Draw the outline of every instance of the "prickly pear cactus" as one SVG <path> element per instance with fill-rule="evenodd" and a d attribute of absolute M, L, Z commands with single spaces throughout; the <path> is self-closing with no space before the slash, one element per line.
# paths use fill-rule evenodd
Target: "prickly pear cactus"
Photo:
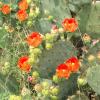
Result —
<path fill-rule="evenodd" d="M 57 66 L 61 63 L 62 63 L 68 58 L 72 56 L 73 56 L 77 55 L 77 51 L 74 51 L 75 49 L 72 43 L 66 40 L 65 41 L 59 40 L 61 41 L 56 42 L 53 47 L 52 49 L 48 50 L 43 50 L 43 52 L 40 58 L 39 65 L 38 64 L 39 68 L 40 69 L 38 69 L 42 76 L 43 77 L 47 77 L 45 78 L 49 77 L 53 77 L 52 76 L 55 72 L 56 66 Z M 46 73 L 43 73 L 44 72 Z"/>
<path fill-rule="evenodd" d="M 94 0 L 94 4 L 92 3 L 93 4 L 90 3 L 86 5 L 82 5 L 84 6 L 82 7 L 80 12 L 79 13 L 80 18 L 79 16 L 80 20 L 79 18 L 80 21 L 80 29 L 82 33 L 86 33 L 90 34 L 93 38 L 98 38 L 100 35 L 100 21 L 97 19 L 99 19 L 100 7 L 100 2 L 95 2 Z M 86 13 L 87 11 L 87 15 Z"/>
<path fill-rule="evenodd" d="M 100 19 L 99 21 L 100 13 L 100 4 L 94 0 L 0 0 L 0 100 L 67 100 L 83 100 L 87 100 L 91 97 L 92 93 L 96 92 L 97 96 L 100 95 L 100 83 L 99 79 L 100 73 L 99 69 L 100 63 Z M 89 90 L 93 91 L 89 95 L 87 98 Z M 80 91 L 79 93 L 75 94 L 79 89 Z"/>
<path fill-rule="evenodd" d="M 62 0 L 64 1 L 58 0 L 47 0 L 45 3 L 45 0 L 42 0 L 40 5 L 41 11 L 41 15 L 44 17 L 42 18 L 37 22 L 36 23 L 36 28 L 35 26 L 36 30 L 38 30 L 43 33 L 47 32 L 51 32 L 50 31 L 52 27 L 51 21 L 52 23 L 52 21 L 57 22 L 58 26 L 60 26 L 60 24 L 65 17 L 70 18 L 71 16 L 70 10 L 67 5 L 68 5 L 68 1 Z M 50 18 L 48 23 L 47 19 Z"/>
<path fill-rule="evenodd" d="M 94 91 L 98 94 L 100 94 L 100 84 L 99 86 L 100 82 L 99 76 L 100 74 L 100 63 L 98 63 L 94 62 L 95 64 L 91 66 L 90 67 L 87 72 L 87 81 L 88 83 Z"/>

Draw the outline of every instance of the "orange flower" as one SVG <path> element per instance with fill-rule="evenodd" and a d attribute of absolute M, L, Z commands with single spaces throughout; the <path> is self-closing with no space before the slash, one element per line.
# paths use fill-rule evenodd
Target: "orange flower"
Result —
<path fill-rule="evenodd" d="M 68 79 L 70 75 L 71 71 L 67 68 L 69 67 L 65 65 L 67 64 L 61 64 L 57 67 L 56 71 L 56 75 L 60 78 L 64 78 Z"/>
<path fill-rule="evenodd" d="M 79 61 L 76 57 L 72 57 L 67 60 L 65 61 L 67 62 L 65 62 L 68 67 L 70 71 L 75 72 L 77 72 L 80 66 Z"/>
<path fill-rule="evenodd" d="M 69 18 L 65 18 L 62 23 L 62 25 L 65 31 L 73 32 L 77 29 L 78 25 L 77 21 L 73 18 L 67 19 Z"/>
<path fill-rule="evenodd" d="M 18 5 L 19 9 L 23 10 L 27 10 L 28 9 L 28 5 L 27 0 L 23 0 L 19 2 Z"/>
<path fill-rule="evenodd" d="M 17 13 L 17 17 L 19 21 L 23 21 L 27 19 L 28 15 L 26 11 L 24 10 L 19 10 Z"/>
<path fill-rule="evenodd" d="M 27 42 L 30 46 L 37 47 L 41 44 L 42 40 L 42 39 L 41 35 L 37 32 L 34 32 L 30 34 L 27 38 Z"/>
<path fill-rule="evenodd" d="M 30 64 L 28 64 L 28 62 L 29 58 L 26 56 L 21 57 L 18 61 L 18 67 L 22 70 L 26 72 L 29 72 L 31 68 Z"/>
<path fill-rule="evenodd" d="M 2 6 L 1 10 L 4 15 L 5 13 L 5 15 L 10 13 L 11 12 L 10 7 L 10 6 L 5 4 L 5 5 Z"/>

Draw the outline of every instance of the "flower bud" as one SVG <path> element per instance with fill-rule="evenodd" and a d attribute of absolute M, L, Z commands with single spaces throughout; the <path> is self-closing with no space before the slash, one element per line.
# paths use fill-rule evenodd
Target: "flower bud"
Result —
<path fill-rule="evenodd" d="M 33 53 L 36 55 L 40 55 L 42 53 L 41 49 L 37 48 L 34 48 Z"/>
<path fill-rule="evenodd" d="M 48 43 L 46 43 L 46 49 L 48 50 L 52 49 L 53 45 L 54 44 Z"/>
<path fill-rule="evenodd" d="M 51 89 L 51 93 L 54 95 L 58 95 L 59 91 L 58 87 L 54 87 Z"/>
<path fill-rule="evenodd" d="M 53 36 L 54 38 L 53 34 L 47 33 L 45 36 L 45 40 L 49 42 L 53 42 Z"/>
<path fill-rule="evenodd" d="M 35 70 L 32 74 L 32 77 L 38 78 L 39 77 L 39 73 L 36 71 Z"/>
<path fill-rule="evenodd" d="M 53 77 L 53 81 L 56 83 L 60 82 L 59 81 L 59 78 L 56 76 L 58 75 L 54 75 Z"/>
<path fill-rule="evenodd" d="M 27 20 L 27 25 L 30 26 L 32 26 L 32 21 L 30 19 L 28 22 Z"/>
<path fill-rule="evenodd" d="M 10 66 L 10 63 L 9 62 L 5 62 L 4 66 L 7 68 L 11 67 Z"/>
<path fill-rule="evenodd" d="M 89 55 L 88 58 L 89 63 L 90 62 L 95 60 L 95 56 L 93 55 Z"/>
<path fill-rule="evenodd" d="M 77 82 L 79 86 L 83 86 L 87 84 L 87 82 L 85 78 L 79 78 L 78 77 Z"/>
<path fill-rule="evenodd" d="M 42 82 L 42 86 L 45 88 L 49 87 L 50 85 L 47 81 L 43 81 L 45 82 Z"/>
<path fill-rule="evenodd" d="M 49 90 L 46 90 L 44 89 L 43 88 L 42 93 L 44 96 L 48 96 L 49 94 Z"/>

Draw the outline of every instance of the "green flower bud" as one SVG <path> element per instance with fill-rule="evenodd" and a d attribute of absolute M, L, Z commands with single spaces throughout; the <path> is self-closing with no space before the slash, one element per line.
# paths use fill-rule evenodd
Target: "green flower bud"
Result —
<path fill-rule="evenodd" d="M 27 23 L 28 26 L 32 26 L 32 21 L 29 20 Z"/>
<path fill-rule="evenodd" d="M 52 49 L 53 45 L 54 44 L 48 43 L 46 43 L 46 49 L 48 50 Z"/>
<path fill-rule="evenodd" d="M 47 81 L 43 81 L 45 82 L 42 82 L 42 86 L 45 88 L 49 87 L 50 85 Z"/>
<path fill-rule="evenodd" d="M 45 36 L 45 40 L 49 42 L 53 42 L 53 39 L 54 35 L 49 33 L 48 32 Z"/>
<path fill-rule="evenodd" d="M 37 48 L 34 48 L 33 53 L 36 55 L 40 55 L 42 53 L 41 49 Z"/>
<path fill-rule="evenodd" d="M 59 82 L 59 78 L 55 75 L 53 77 L 53 82 L 58 83 Z"/>
<path fill-rule="evenodd" d="M 85 78 L 79 78 L 77 79 L 77 83 L 79 86 L 83 86 L 87 84 L 87 82 Z"/>
<path fill-rule="evenodd" d="M 33 57 L 29 57 L 28 63 L 32 65 L 32 64 L 36 63 L 36 59 Z"/>
<path fill-rule="evenodd" d="M 10 63 L 9 62 L 5 62 L 4 66 L 7 68 L 11 67 L 10 66 Z"/>
<path fill-rule="evenodd" d="M 54 95 L 58 95 L 59 91 L 58 87 L 55 87 L 51 89 L 51 93 Z"/>
<path fill-rule="evenodd" d="M 36 71 L 35 70 L 32 74 L 32 77 L 38 78 L 39 77 L 39 73 Z"/>
<path fill-rule="evenodd" d="M 43 88 L 42 93 L 44 96 L 48 96 L 49 94 L 49 90 L 46 90 L 44 89 Z"/>

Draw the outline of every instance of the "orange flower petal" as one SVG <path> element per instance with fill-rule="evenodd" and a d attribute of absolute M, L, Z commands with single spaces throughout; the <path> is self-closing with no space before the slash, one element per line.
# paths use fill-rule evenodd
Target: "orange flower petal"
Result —
<path fill-rule="evenodd" d="M 11 12 L 10 7 L 10 6 L 5 4 L 5 5 L 2 6 L 1 10 L 4 15 L 5 13 L 5 15 L 10 13 Z"/>
<path fill-rule="evenodd" d="M 27 42 L 30 46 L 37 47 L 41 44 L 42 40 L 42 39 L 41 35 L 37 32 L 34 32 L 30 34 L 27 38 Z"/>
<path fill-rule="evenodd" d="M 67 19 L 69 18 L 65 18 L 62 23 L 62 25 L 65 31 L 73 32 L 77 29 L 78 25 L 77 21 L 73 18 Z"/>
<path fill-rule="evenodd" d="M 26 72 L 29 72 L 31 68 L 31 67 L 28 63 L 28 59 L 30 59 L 26 56 L 22 56 L 24 57 L 19 58 L 18 63 L 18 67 L 22 70 Z"/>
<path fill-rule="evenodd" d="M 56 75 L 60 78 L 64 78 L 68 79 L 70 75 L 70 71 L 66 65 L 67 64 L 61 64 L 57 67 L 56 71 Z"/>
<path fill-rule="evenodd" d="M 65 61 L 67 62 L 65 62 L 69 69 L 69 70 L 73 72 L 77 72 L 78 71 L 80 66 L 79 61 L 76 57 L 72 57 L 67 60 Z"/>
<path fill-rule="evenodd" d="M 26 11 L 24 10 L 19 10 L 17 13 L 17 17 L 19 21 L 23 21 L 27 19 L 28 15 Z"/>
<path fill-rule="evenodd" d="M 23 0 L 19 2 L 18 5 L 19 9 L 23 10 L 27 10 L 28 8 L 28 4 L 26 0 Z"/>

